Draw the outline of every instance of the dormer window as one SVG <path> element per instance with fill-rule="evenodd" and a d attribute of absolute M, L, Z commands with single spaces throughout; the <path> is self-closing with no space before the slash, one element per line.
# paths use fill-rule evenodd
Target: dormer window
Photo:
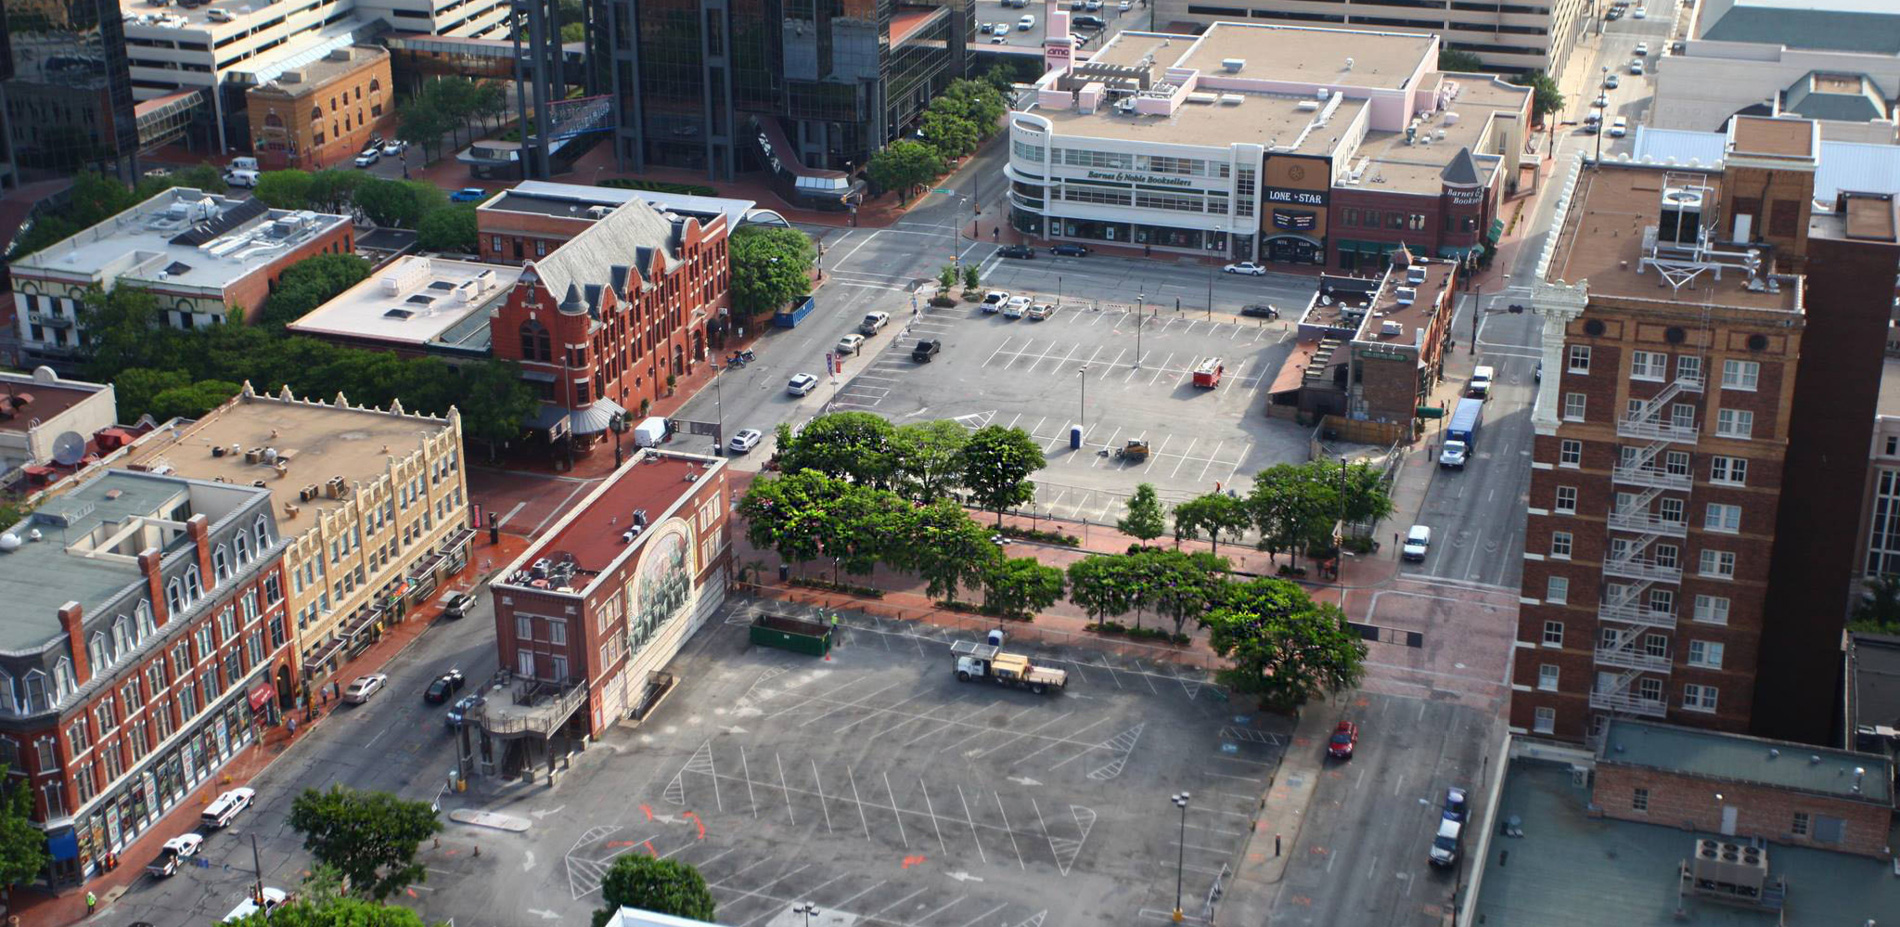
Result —
<path fill-rule="evenodd" d="M 201 597 L 204 589 L 201 572 L 195 564 L 187 568 L 185 575 L 185 594 L 187 603 L 194 602 Z"/>
<path fill-rule="evenodd" d="M 98 673 L 108 667 L 111 661 L 111 652 L 108 648 L 105 635 L 101 632 L 95 632 L 86 645 L 89 662 L 94 672 Z"/>
<path fill-rule="evenodd" d="M 249 535 L 242 531 L 238 531 L 233 540 L 234 550 L 237 564 L 241 565 L 251 560 L 251 548 Z"/>
<path fill-rule="evenodd" d="M 170 612 L 174 615 L 183 610 L 184 600 L 181 591 L 183 586 L 179 578 L 175 577 L 167 582 L 167 601 Z"/>
<path fill-rule="evenodd" d="M 225 546 L 219 545 L 213 552 L 214 584 L 222 584 L 231 577 L 231 571 L 229 555 Z"/>

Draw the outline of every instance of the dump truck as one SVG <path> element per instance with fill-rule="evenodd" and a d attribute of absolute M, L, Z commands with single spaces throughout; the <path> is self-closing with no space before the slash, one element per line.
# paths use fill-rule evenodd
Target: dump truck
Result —
<path fill-rule="evenodd" d="M 751 643 L 814 656 L 825 656 L 832 645 L 831 629 L 821 622 L 797 617 L 762 613 L 750 624 L 749 635 Z"/>
<path fill-rule="evenodd" d="M 1066 671 L 1034 665 L 1026 655 L 1003 652 L 999 644 L 958 641 L 951 645 L 958 680 L 966 682 L 978 678 L 988 678 L 1000 684 L 1029 689 L 1039 695 L 1053 689 L 1060 691 L 1066 687 L 1067 677 Z"/>

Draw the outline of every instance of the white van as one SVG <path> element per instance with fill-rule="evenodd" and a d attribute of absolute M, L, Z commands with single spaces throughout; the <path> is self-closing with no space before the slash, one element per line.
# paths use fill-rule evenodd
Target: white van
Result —
<path fill-rule="evenodd" d="M 1438 828 L 1429 850 L 1429 862 L 1435 866 L 1448 867 L 1456 864 L 1460 853 L 1463 823 L 1447 818 L 1440 818 Z"/>
<path fill-rule="evenodd" d="M 241 156 L 232 158 L 226 170 L 235 171 L 243 170 L 255 172 L 260 169 L 257 159 L 251 156 Z"/>
<path fill-rule="evenodd" d="M 1492 366 L 1480 365 L 1475 367 L 1467 387 L 1466 396 L 1470 398 L 1488 399 L 1491 386 L 1495 376 L 1495 371 Z"/>
<path fill-rule="evenodd" d="M 1423 562 L 1431 540 L 1431 530 L 1428 526 L 1420 525 L 1413 525 L 1409 530 L 1402 546 L 1402 556 L 1405 561 Z"/>
<path fill-rule="evenodd" d="M 257 171 L 232 169 L 225 172 L 223 176 L 224 183 L 232 187 L 253 188 L 257 186 L 259 175 Z"/>

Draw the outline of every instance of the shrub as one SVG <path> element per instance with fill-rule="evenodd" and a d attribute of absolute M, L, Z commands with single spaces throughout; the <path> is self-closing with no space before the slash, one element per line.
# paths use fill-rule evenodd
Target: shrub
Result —
<path fill-rule="evenodd" d="M 881 598 L 885 595 L 882 590 L 872 587 L 815 578 L 794 577 L 789 580 L 792 585 L 872 598 Z"/>
<path fill-rule="evenodd" d="M 1077 548 L 1080 544 L 1080 538 L 1050 530 L 1028 529 L 1006 525 L 999 529 L 998 533 L 1006 537 Z"/>

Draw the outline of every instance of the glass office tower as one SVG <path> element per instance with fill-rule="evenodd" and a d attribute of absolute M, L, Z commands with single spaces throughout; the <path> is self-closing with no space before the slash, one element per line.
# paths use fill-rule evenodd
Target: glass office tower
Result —
<path fill-rule="evenodd" d="M 69 174 L 88 167 L 129 180 L 138 144 L 121 11 L 116 0 L 4 0 L 7 74 L 2 88 L 12 155 L 23 180 Z"/>

